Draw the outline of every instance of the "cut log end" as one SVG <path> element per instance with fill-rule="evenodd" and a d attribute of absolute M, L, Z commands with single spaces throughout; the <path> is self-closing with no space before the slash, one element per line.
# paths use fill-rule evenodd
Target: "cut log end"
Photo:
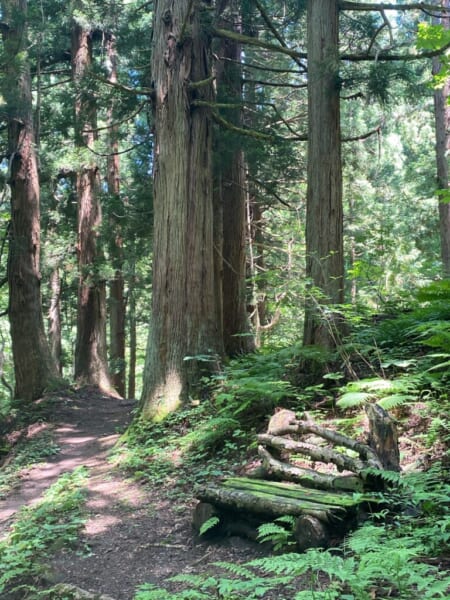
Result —
<path fill-rule="evenodd" d="M 310 515 L 301 515 L 296 521 L 294 528 L 294 535 L 299 552 L 303 552 L 309 548 L 321 547 L 326 548 L 329 544 L 329 535 L 326 527 L 324 523 L 318 519 Z"/>
<path fill-rule="evenodd" d="M 219 511 L 214 505 L 206 502 L 199 502 L 196 506 L 193 513 L 192 520 L 192 525 L 194 530 L 197 535 L 200 535 L 201 530 L 204 525 L 211 519 L 215 517 L 219 518 L 219 522 L 212 526 L 207 532 L 209 534 L 216 533 L 220 523 Z"/>

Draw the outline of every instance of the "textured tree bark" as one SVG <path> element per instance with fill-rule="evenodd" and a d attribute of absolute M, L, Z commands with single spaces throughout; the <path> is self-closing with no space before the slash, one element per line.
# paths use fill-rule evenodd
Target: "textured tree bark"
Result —
<path fill-rule="evenodd" d="M 48 313 L 48 330 L 51 354 L 55 363 L 57 369 L 60 374 L 62 374 L 62 350 L 61 327 L 61 280 L 58 266 L 55 266 L 52 271 L 50 277 L 50 284 L 51 292 L 50 305 Z"/>
<path fill-rule="evenodd" d="M 379 469 L 384 468 L 375 450 L 369 446 L 333 430 L 325 428 L 312 421 L 305 412 L 303 420 L 296 419 L 295 412 L 283 409 L 274 414 L 270 419 L 267 432 L 272 435 L 281 436 L 288 434 L 314 434 L 335 445 L 350 449 L 358 453 L 360 459 L 366 462 L 366 466 Z"/>
<path fill-rule="evenodd" d="M 105 282 L 99 271 L 101 253 L 98 248 L 98 239 L 102 218 L 99 196 L 99 186 L 98 167 L 88 149 L 93 146 L 96 139 L 96 103 L 85 79 L 92 63 L 92 45 L 91 32 L 74 19 L 72 27 L 72 74 L 75 87 L 75 144 L 79 151 L 80 163 L 76 178 L 76 188 L 78 203 L 78 249 L 79 278 L 77 320 L 77 336 L 75 354 L 75 378 L 81 383 L 95 385 L 108 391 L 112 388 L 107 365 L 106 336 L 106 295 Z"/>
<path fill-rule="evenodd" d="M 273 436 L 268 434 L 260 434 L 256 437 L 260 443 L 279 450 L 303 455 L 309 457 L 315 461 L 335 464 L 339 470 L 348 470 L 358 474 L 368 467 L 367 463 L 356 458 L 353 458 L 337 451 L 307 443 L 277 436 Z"/>
<path fill-rule="evenodd" d="M 395 423 L 388 413 L 381 407 L 376 404 L 368 404 L 366 410 L 369 421 L 369 444 L 373 449 L 379 458 L 383 469 L 400 472 L 400 456 L 398 442 L 398 433 Z"/>
<path fill-rule="evenodd" d="M 343 302 L 344 275 L 343 240 L 342 176 L 339 89 L 338 14 L 338 0 L 308 0 L 307 8 L 308 28 L 308 173 L 306 235 L 306 273 L 311 284 L 310 297 L 305 306 L 304 345 L 317 345 L 327 349 L 333 349 L 339 341 L 340 319 L 333 310 L 333 306 Z"/>
<path fill-rule="evenodd" d="M 203 28 L 203 21 L 209 18 L 208 4 L 201 2 L 160 0 L 155 3 L 152 76 L 154 80 L 155 137 L 154 176 L 154 241 L 152 315 L 141 404 L 144 417 L 159 420 L 178 408 L 189 396 L 198 392 L 202 375 L 216 370 L 218 361 L 223 352 L 223 344 L 220 334 L 221 327 L 217 320 L 217 301 L 214 259 L 212 162 L 212 128 L 209 108 L 192 105 L 193 100 L 211 101 L 213 97 L 210 62 L 210 38 Z"/>
<path fill-rule="evenodd" d="M 135 247 L 133 247 L 133 252 L 130 264 L 130 271 L 128 295 L 128 312 L 129 334 L 129 351 L 128 374 L 128 397 L 134 399 L 136 396 L 136 373 L 137 351 L 137 337 L 136 314 L 136 294 L 135 290 L 136 284 Z"/>
<path fill-rule="evenodd" d="M 222 133 L 222 139 L 217 140 L 220 153 L 216 187 L 220 196 L 223 232 L 222 254 L 220 258 L 222 262 L 223 312 L 223 332 L 225 355 L 234 356 L 254 350 L 254 339 L 250 331 L 250 325 L 247 313 L 246 287 L 246 195 L 245 166 L 243 152 L 236 140 L 230 139 L 227 134 Z M 240 65 L 241 55 L 241 45 L 233 40 L 221 39 L 219 56 L 223 59 L 216 69 L 216 83 L 218 91 L 218 101 L 228 102 L 237 104 L 242 101 L 242 77 Z M 241 31 L 241 20 L 238 3 L 234 0 L 221 4 L 224 11 L 219 17 L 236 31 Z M 241 125 L 242 117 L 240 109 L 227 110 L 227 119 L 237 126 Z"/>
<path fill-rule="evenodd" d="M 324 490 L 361 492 L 363 489 L 363 480 L 359 477 L 355 475 L 343 476 L 339 476 L 331 474 L 320 473 L 312 469 L 301 468 L 286 462 L 281 461 L 272 456 L 263 446 L 258 446 L 258 453 L 262 460 L 265 467 L 271 475 L 283 480 L 299 483 L 307 487 Z"/>
<path fill-rule="evenodd" d="M 32 109 L 31 81 L 27 55 L 27 0 L 3 0 L 2 5 L 2 19 L 7 25 L 3 30 L 5 76 L 2 94 L 7 106 L 5 113 L 8 117 L 8 151 L 10 158 L 11 219 L 8 257 L 9 313 L 15 376 L 15 397 L 21 401 L 28 402 L 39 398 L 45 390 L 55 384 L 58 378 L 57 370 L 51 356 L 45 333 L 40 293 L 40 189 L 35 144 Z"/>
<path fill-rule="evenodd" d="M 114 269 L 114 277 L 109 286 L 110 296 L 109 308 L 110 326 L 110 344 L 109 351 L 112 367 L 111 379 L 114 386 L 120 396 L 125 397 L 126 391 L 125 334 L 125 318 L 126 312 L 124 288 L 125 282 L 122 268 L 124 260 L 123 241 L 120 219 L 113 208 L 110 212 L 110 252 Z M 120 162 L 118 152 L 119 148 L 118 139 L 118 129 L 114 122 L 114 109 L 112 105 L 108 111 L 109 129 L 109 148 L 110 154 L 107 160 L 107 181 L 109 194 L 113 198 L 112 205 L 122 212 L 123 206 L 120 197 Z M 110 69 L 108 76 L 109 81 L 113 84 L 117 82 L 117 52 L 115 35 L 110 32 L 106 36 L 106 52 Z"/>
<path fill-rule="evenodd" d="M 450 79 L 447 79 L 443 87 L 434 90 L 434 105 L 436 149 L 437 184 L 439 190 L 449 190 L 449 173 L 448 156 L 450 149 L 450 136 L 449 132 L 450 124 L 450 109 L 448 102 L 450 91 Z M 439 204 L 440 239 L 441 245 L 441 256 L 443 272 L 446 277 L 450 277 L 450 203 L 447 198 L 440 199 Z M 436 75 L 441 70 L 442 64 L 438 57 L 433 59 L 432 72 Z M 446 29 L 450 28 L 449 18 L 439 19 L 434 18 L 434 22 L 441 23 Z M 438 0 L 437 5 L 445 8 L 449 8 L 450 4 L 449 0 Z"/>

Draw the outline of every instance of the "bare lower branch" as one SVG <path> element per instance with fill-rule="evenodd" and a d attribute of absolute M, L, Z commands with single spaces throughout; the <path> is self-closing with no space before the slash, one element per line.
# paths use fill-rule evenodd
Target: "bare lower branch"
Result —
<path fill-rule="evenodd" d="M 253 0 L 267 26 L 274 36 L 280 43 L 283 48 L 287 48 L 287 45 L 284 39 L 274 26 L 268 14 L 263 6 L 259 0 Z M 301 59 L 293 57 L 299 66 L 303 66 L 300 60 Z"/>
<path fill-rule="evenodd" d="M 344 138 L 342 138 L 342 142 L 346 142 L 361 141 L 367 139 L 373 135 L 379 134 L 381 130 L 382 125 L 379 125 L 379 126 L 372 130 L 363 134 L 356 136 Z"/>
<path fill-rule="evenodd" d="M 358 54 L 344 54 L 340 56 L 340 60 L 346 60 L 352 62 L 374 61 L 378 62 L 381 61 L 385 62 L 390 61 L 396 62 L 418 60 L 431 58 L 442 55 L 447 50 L 450 48 L 450 42 L 435 50 L 427 51 L 415 54 L 390 54 L 383 52 L 375 54 L 370 54 L 366 53 L 357 55 Z"/>
<path fill-rule="evenodd" d="M 407 4 L 385 3 L 369 3 L 353 2 L 345 0 L 341 0 L 339 3 L 340 10 L 348 10 L 369 12 L 374 11 L 380 12 L 386 10 L 406 11 L 413 10 L 430 11 L 435 12 L 449 13 L 450 7 L 442 7 L 423 2 L 418 2 Z"/>
<path fill-rule="evenodd" d="M 286 137 L 263 133 L 255 130 L 237 126 L 220 116 L 217 112 L 213 111 L 212 114 L 212 118 L 220 125 L 231 131 L 233 131 L 238 134 L 274 143 L 281 141 L 307 141 L 307 136 L 300 135 L 293 137 Z"/>
<path fill-rule="evenodd" d="M 106 78 L 100 76 L 94 73 L 91 74 L 96 80 L 109 86 L 113 87 L 129 94 L 136 95 L 143 95 L 151 97 L 154 95 L 154 90 L 147 88 L 132 88 L 124 85 L 117 82 L 114 82 Z"/>
<path fill-rule="evenodd" d="M 351 62 L 376 61 L 406 61 L 427 59 L 442 55 L 446 50 L 450 48 L 450 42 L 439 48 L 431 51 L 414 54 L 389 54 L 385 52 L 374 54 L 365 53 L 361 54 L 342 54 L 339 59 Z M 234 40 L 239 43 L 250 45 L 264 49 L 284 54 L 294 59 L 307 59 L 306 53 L 268 43 L 253 37 L 244 35 L 239 33 L 223 29 L 216 28 L 212 31 L 217 37 Z"/>

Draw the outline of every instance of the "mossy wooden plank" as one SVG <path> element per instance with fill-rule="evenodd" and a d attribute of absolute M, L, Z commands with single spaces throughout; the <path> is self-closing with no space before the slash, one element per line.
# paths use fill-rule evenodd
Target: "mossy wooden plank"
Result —
<path fill-rule="evenodd" d="M 309 500 L 332 506 L 343 507 L 353 507 L 358 505 L 361 501 L 346 493 L 335 493 L 306 488 L 298 484 L 290 483 L 277 482 L 239 477 L 240 478 L 228 478 L 221 483 L 226 487 L 242 489 L 254 489 L 301 500 Z"/>
<path fill-rule="evenodd" d="M 204 502 L 208 502 L 223 507 L 231 507 L 238 510 L 261 513 L 273 516 L 289 515 L 298 516 L 304 514 L 309 514 L 324 522 L 329 522 L 342 519 L 345 515 L 346 510 L 342 507 L 331 506 L 307 500 L 300 500 L 270 493 L 266 493 L 260 490 L 246 490 L 231 488 L 227 488 L 223 486 L 208 486 L 197 493 L 197 498 Z"/>

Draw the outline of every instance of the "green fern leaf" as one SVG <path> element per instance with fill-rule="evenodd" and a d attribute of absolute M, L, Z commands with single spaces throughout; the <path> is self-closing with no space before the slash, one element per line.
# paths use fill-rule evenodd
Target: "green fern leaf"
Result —
<path fill-rule="evenodd" d="M 337 405 L 341 408 L 351 408 L 360 406 L 374 398 L 370 392 L 354 392 L 349 392 L 345 393 L 341 396 L 337 402 Z"/>
<path fill-rule="evenodd" d="M 205 523 L 204 522 L 200 528 L 199 533 L 200 536 L 204 535 L 205 533 L 215 527 L 220 521 L 219 517 L 215 516 L 211 516 Z"/>
<path fill-rule="evenodd" d="M 406 394 L 397 394 L 392 394 L 383 398 L 376 403 L 381 406 L 381 407 L 388 411 L 394 409 L 407 403 L 416 401 L 417 399 L 416 395 Z"/>

